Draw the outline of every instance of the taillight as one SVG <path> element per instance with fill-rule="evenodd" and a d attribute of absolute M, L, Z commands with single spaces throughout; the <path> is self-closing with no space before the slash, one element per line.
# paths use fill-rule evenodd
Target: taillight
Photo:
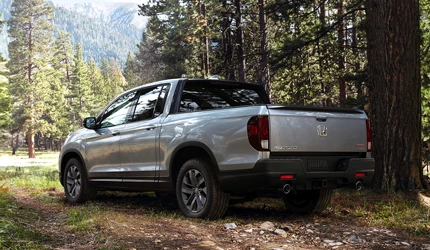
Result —
<path fill-rule="evenodd" d="M 247 126 L 248 134 L 248 138 L 250 143 L 253 148 L 259 151 L 269 151 L 269 121 L 268 116 L 252 116 L 248 122 Z"/>
<path fill-rule="evenodd" d="M 367 118 L 366 123 L 366 127 L 367 143 L 367 151 L 370 152 L 371 152 L 372 148 L 372 133 L 371 129 L 370 122 Z"/>

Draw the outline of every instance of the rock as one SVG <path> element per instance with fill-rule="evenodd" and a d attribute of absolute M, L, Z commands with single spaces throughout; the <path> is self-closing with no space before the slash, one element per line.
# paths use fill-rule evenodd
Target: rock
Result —
<path fill-rule="evenodd" d="M 353 243 L 360 243 L 362 242 L 362 238 L 361 240 L 358 236 L 354 235 L 351 235 L 348 239 L 347 241 Z"/>
<path fill-rule="evenodd" d="M 251 229 L 244 230 L 244 232 L 248 233 L 252 233 L 253 231 L 252 227 Z"/>
<path fill-rule="evenodd" d="M 322 241 L 325 243 L 332 243 L 335 241 L 333 240 L 329 240 L 327 239 Z"/>
<path fill-rule="evenodd" d="M 238 236 L 243 237 L 247 237 L 247 234 L 241 234 Z"/>
<path fill-rule="evenodd" d="M 281 229 L 276 229 L 274 232 L 274 233 L 279 235 L 285 238 L 288 236 L 287 232 Z"/>
<path fill-rule="evenodd" d="M 340 246 L 344 244 L 341 242 L 331 242 L 333 243 L 328 243 L 329 246 Z"/>
<path fill-rule="evenodd" d="M 203 241 L 199 243 L 198 246 L 203 247 L 209 247 L 217 245 L 213 242 L 211 241 L 210 241 Z"/>
<path fill-rule="evenodd" d="M 265 222 L 260 225 L 260 228 L 266 230 L 270 231 L 274 231 L 275 230 L 275 226 L 272 222 L 268 221 Z"/>
<path fill-rule="evenodd" d="M 252 247 L 248 250 L 256 250 L 256 248 Z"/>
<path fill-rule="evenodd" d="M 430 244 L 424 244 L 421 246 L 421 250 L 430 250 Z"/>
<path fill-rule="evenodd" d="M 401 244 L 408 246 L 410 246 L 410 244 L 406 242 L 401 242 Z"/>
<path fill-rule="evenodd" d="M 307 233 L 313 234 L 315 232 L 313 230 L 309 229 L 307 229 L 306 232 Z"/>
<path fill-rule="evenodd" d="M 188 234 L 184 235 L 187 237 L 191 237 L 192 238 L 197 237 L 193 234 Z"/>
<path fill-rule="evenodd" d="M 284 224 L 281 224 L 279 227 L 279 228 L 284 230 L 287 231 L 292 231 L 292 227 L 288 225 Z"/>
<path fill-rule="evenodd" d="M 261 235 L 265 234 L 264 233 L 264 231 L 262 230 L 258 233 Z"/>
<path fill-rule="evenodd" d="M 343 232 L 343 235 L 351 235 L 351 232 Z"/>
<path fill-rule="evenodd" d="M 234 223 L 229 223 L 225 224 L 225 229 L 228 230 L 233 230 L 237 228 L 237 225 Z"/>

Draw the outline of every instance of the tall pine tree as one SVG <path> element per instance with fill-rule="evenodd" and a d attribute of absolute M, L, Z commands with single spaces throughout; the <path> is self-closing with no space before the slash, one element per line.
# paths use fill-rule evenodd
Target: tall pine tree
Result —
<path fill-rule="evenodd" d="M 79 128 L 81 126 L 83 118 L 89 116 L 89 110 L 92 105 L 93 100 L 91 97 L 91 91 L 90 82 L 88 78 L 88 71 L 87 66 L 83 59 L 82 51 L 82 47 L 79 42 L 76 46 L 76 51 L 74 57 L 74 64 L 72 74 L 71 83 L 68 88 L 68 92 L 67 96 L 69 105 L 69 117 L 75 129 Z"/>
<path fill-rule="evenodd" d="M 46 79 L 44 75 L 48 65 L 48 54 L 52 39 L 53 31 L 52 22 L 52 8 L 42 0 L 14 0 L 12 6 L 11 17 L 8 22 L 9 29 L 8 32 L 12 40 L 8 46 L 10 59 L 7 66 L 10 71 L 10 93 L 13 97 L 13 119 L 15 128 L 20 128 L 26 134 L 28 147 L 28 154 L 30 158 L 35 158 L 34 141 L 34 137 L 41 127 L 41 118 L 44 112 L 43 97 L 43 89 L 46 88 Z"/>

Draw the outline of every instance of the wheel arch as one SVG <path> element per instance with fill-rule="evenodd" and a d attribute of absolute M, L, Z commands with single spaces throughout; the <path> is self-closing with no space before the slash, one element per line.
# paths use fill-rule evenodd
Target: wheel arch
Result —
<path fill-rule="evenodd" d="M 64 153 L 64 154 L 61 160 L 61 167 L 60 182 L 64 187 L 63 181 L 63 177 L 65 168 L 67 163 L 70 159 L 75 158 L 80 161 L 83 165 L 85 170 L 87 171 L 85 165 L 85 163 L 82 156 L 80 152 L 76 150 L 71 150 Z"/>
<path fill-rule="evenodd" d="M 173 186 L 174 188 L 176 185 L 176 181 L 179 170 L 183 164 L 187 161 L 191 159 L 198 158 L 207 158 L 210 162 L 214 168 L 216 176 L 218 176 L 219 168 L 215 157 L 213 153 L 208 146 L 203 143 L 199 142 L 186 142 L 181 144 L 173 151 L 172 156 L 170 160 L 169 167 L 170 171 L 169 171 Z"/>

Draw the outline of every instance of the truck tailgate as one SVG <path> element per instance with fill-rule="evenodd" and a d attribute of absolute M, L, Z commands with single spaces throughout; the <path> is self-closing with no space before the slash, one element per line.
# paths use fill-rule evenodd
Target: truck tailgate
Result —
<path fill-rule="evenodd" d="M 303 107 L 276 105 L 268 105 L 270 130 L 270 151 L 273 152 L 339 152 L 367 152 L 366 121 L 367 117 L 363 111 L 352 109 L 326 108 L 310 107 Z"/>

